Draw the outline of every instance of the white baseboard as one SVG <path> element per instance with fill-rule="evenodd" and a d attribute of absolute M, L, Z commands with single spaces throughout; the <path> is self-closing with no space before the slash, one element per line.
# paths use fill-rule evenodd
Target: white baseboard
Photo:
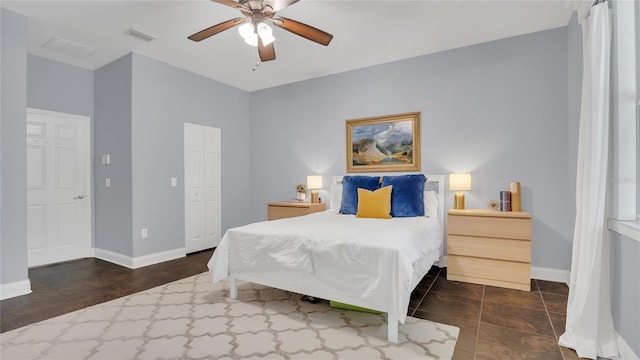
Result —
<path fill-rule="evenodd" d="M 531 278 L 536 279 L 557 282 L 561 282 L 569 285 L 570 275 L 570 271 L 568 270 L 549 268 L 531 266 Z"/>
<path fill-rule="evenodd" d="M 0 300 L 3 300 L 11 298 L 28 294 L 32 292 L 31 287 L 30 280 L 26 280 L 0 285 Z"/>
<path fill-rule="evenodd" d="M 623 360 L 640 360 L 638 356 L 622 337 L 621 337 L 619 333 L 616 333 L 616 338 L 620 354 L 620 359 Z"/>
<path fill-rule="evenodd" d="M 138 268 L 159 263 L 176 259 L 181 258 L 186 256 L 186 250 L 185 247 L 171 250 L 158 253 L 151 254 L 139 257 L 133 258 L 131 263 L 133 264 L 132 268 Z"/>
<path fill-rule="evenodd" d="M 106 250 L 95 248 L 94 253 L 96 258 L 120 265 L 131 269 L 135 269 L 180 258 L 186 256 L 186 248 L 180 248 L 153 254 L 137 257 L 131 257 Z"/>

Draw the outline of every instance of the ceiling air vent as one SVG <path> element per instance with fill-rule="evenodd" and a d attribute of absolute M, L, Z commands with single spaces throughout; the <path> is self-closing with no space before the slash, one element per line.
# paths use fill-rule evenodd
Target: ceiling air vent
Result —
<path fill-rule="evenodd" d="M 131 36 L 147 42 L 149 42 L 155 39 L 153 36 L 143 32 L 134 28 L 130 28 L 126 30 L 125 29 L 124 33 Z"/>
<path fill-rule="evenodd" d="M 54 36 L 42 45 L 43 48 L 60 53 L 80 59 L 83 59 L 92 55 L 98 51 L 95 49 L 75 42 L 56 36 Z"/>

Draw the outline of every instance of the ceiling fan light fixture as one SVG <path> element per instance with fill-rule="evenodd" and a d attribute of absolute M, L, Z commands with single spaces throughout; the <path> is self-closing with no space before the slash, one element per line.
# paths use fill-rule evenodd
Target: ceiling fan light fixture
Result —
<path fill-rule="evenodd" d="M 266 46 L 274 42 L 275 41 L 275 37 L 273 35 L 272 29 L 268 25 L 263 22 L 262 22 L 257 25 L 257 32 L 264 46 Z"/>
<path fill-rule="evenodd" d="M 189 36 L 188 39 L 197 42 L 201 41 L 238 25 L 238 30 L 245 43 L 258 48 L 258 54 L 262 62 L 276 60 L 275 51 L 273 43 L 275 39 L 272 28 L 264 22 L 271 21 L 273 25 L 321 45 L 327 46 L 333 37 L 333 35 L 301 22 L 276 15 L 277 12 L 300 1 L 298 0 L 211 0 L 215 2 L 239 10 L 243 16 L 234 18 L 209 27 Z"/>
<path fill-rule="evenodd" d="M 249 44 L 251 39 L 257 36 L 254 25 L 252 23 L 248 22 L 243 24 L 239 27 L 238 26 L 238 31 L 240 35 L 244 40 L 246 42 Z M 256 38 L 256 42 L 257 44 L 257 40 Z"/>
<path fill-rule="evenodd" d="M 244 42 L 249 45 L 255 47 L 259 46 L 258 45 L 258 36 L 255 32 L 248 37 L 249 38 L 244 39 Z"/>

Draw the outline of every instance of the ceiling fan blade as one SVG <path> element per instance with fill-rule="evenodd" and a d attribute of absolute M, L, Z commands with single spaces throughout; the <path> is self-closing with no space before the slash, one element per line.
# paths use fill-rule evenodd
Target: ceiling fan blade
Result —
<path fill-rule="evenodd" d="M 258 43 L 258 51 L 261 61 L 264 62 L 268 61 L 275 60 L 276 57 L 273 43 L 268 44 L 270 45 L 264 46 L 262 41 L 263 40 L 259 38 Z"/>
<path fill-rule="evenodd" d="M 245 9 L 247 8 L 243 5 L 235 1 L 231 0 L 211 0 L 211 1 L 224 5 L 235 8 Z"/>
<path fill-rule="evenodd" d="M 275 12 L 276 12 L 294 4 L 298 2 L 300 0 L 264 0 L 263 3 L 264 6 L 269 6 L 272 10 L 270 11 Z"/>
<path fill-rule="evenodd" d="M 277 26 L 307 39 L 315 42 L 325 46 L 329 44 L 333 37 L 334 36 L 316 28 L 294 20 L 283 17 L 275 16 L 270 20 Z"/>
<path fill-rule="evenodd" d="M 218 24 L 210 27 L 194 34 L 188 37 L 188 39 L 198 42 L 221 32 L 228 29 L 240 24 L 246 22 L 248 18 L 236 18 Z"/>

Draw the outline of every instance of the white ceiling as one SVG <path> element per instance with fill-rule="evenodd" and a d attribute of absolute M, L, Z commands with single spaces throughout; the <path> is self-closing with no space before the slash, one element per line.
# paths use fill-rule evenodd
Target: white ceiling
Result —
<path fill-rule="evenodd" d="M 254 70 L 257 59 L 256 50 L 243 42 L 235 27 L 198 43 L 188 40 L 187 36 L 210 26 L 241 15 L 237 10 L 207 0 L 181 1 L 100 1 L 88 0 L 60 1 L 2 0 L 1 7 L 25 15 L 28 19 L 28 53 L 94 70 L 132 51 L 244 90 L 251 91 L 479 43 L 567 25 L 571 12 L 565 0 L 508 0 L 376 1 L 303 0 L 277 13 L 282 16 L 300 21 L 333 34 L 335 38 L 327 48 L 274 26 L 276 61 L 263 63 Z M 78 59 L 46 49 L 41 46 L 55 35 L 96 49 L 97 53 L 84 59 Z M 148 43 L 124 34 L 131 26 L 157 38 Z"/>

